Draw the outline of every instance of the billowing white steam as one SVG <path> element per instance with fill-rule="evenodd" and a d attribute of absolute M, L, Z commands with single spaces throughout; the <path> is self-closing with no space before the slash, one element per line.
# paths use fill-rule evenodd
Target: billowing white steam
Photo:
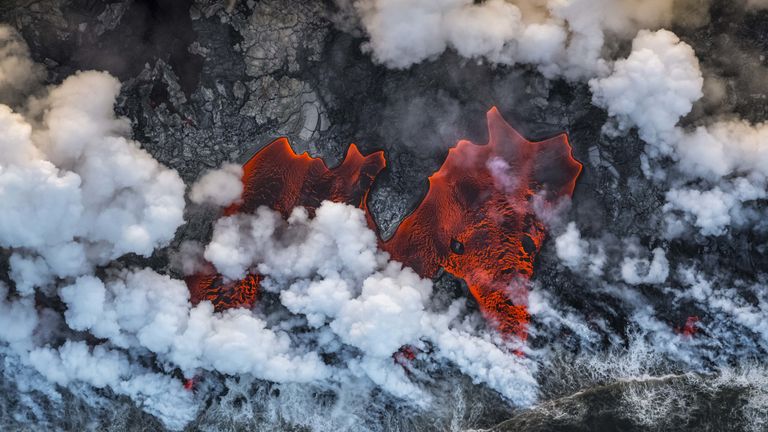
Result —
<path fill-rule="evenodd" d="M 764 177 L 768 176 L 768 124 L 752 125 L 744 121 L 737 120 L 728 122 L 724 121 L 719 121 L 705 127 L 700 127 L 691 133 L 685 134 L 677 144 L 677 152 L 679 156 L 679 163 L 682 170 L 704 179 L 714 181 L 733 173 L 738 173 Z"/>
<path fill-rule="evenodd" d="M 687 20 L 697 9 L 706 10 L 706 2 L 699 4 L 672 1 L 594 0 L 492 0 L 481 2 L 469 0 L 413 1 L 371 0 L 336 0 L 343 13 L 354 17 L 369 39 L 365 47 L 377 61 L 390 67 L 404 68 L 437 56 L 450 48 L 464 57 L 482 59 L 501 64 L 533 64 L 547 77 L 563 76 L 571 80 L 588 79 L 595 104 L 605 108 L 616 121 L 617 128 L 606 128 L 606 132 L 617 133 L 636 127 L 641 138 L 648 143 L 647 152 L 650 157 L 670 157 L 677 161 L 675 185 L 667 196 L 666 217 L 669 236 L 677 236 L 691 224 L 705 235 L 722 234 L 730 224 L 742 224 L 755 217 L 743 207 L 751 201 L 765 197 L 766 147 L 763 143 L 768 129 L 763 125 L 754 126 L 739 120 L 713 122 L 690 133 L 677 124 L 703 96 L 704 81 L 693 49 L 671 32 L 640 30 L 633 42 L 630 56 L 616 61 L 603 57 L 609 53 L 605 43 L 609 36 L 632 37 L 638 29 L 667 25 L 677 18 L 674 12 L 678 6 Z M 649 176 L 664 178 L 669 174 L 645 161 L 644 166 Z M 743 182 L 722 182 L 723 178 L 733 174 L 745 176 L 752 188 L 747 190 Z M 723 200 L 713 211 L 695 203 L 696 197 L 706 201 Z M 764 7 L 764 1 L 749 1 L 747 7 Z M 708 184 L 692 184 L 705 179 Z"/>
<path fill-rule="evenodd" d="M 678 126 L 678 121 L 690 112 L 694 103 L 702 97 L 703 80 L 698 61 L 692 49 L 670 32 L 662 30 L 654 33 L 641 30 L 633 44 L 633 50 L 629 57 L 614 63 L 610 74 L 590 81 L 595 103 L 606 108 L 610 114 L 618 118 L 620 128 L 637 127 L 640 137 L 649 144 L 648 153 L 651 157 L 668 156 L 677 162 L 671 177 L 674 186 L 667 194 L 666 217 L 669 237 L 678 236 L 685 228 L 686 223 L 695 226 L 703 235 L 721 235 L 731 225 L 742 226 L 760 217 L 744 207 L 750 202 L 765 198 L 768 152 L 765 139 L 768 135 L 765 125 L 752 125 L 740 120 L 718 121 L 690 132 Z M 651 175 L 660 175 L 656 169 Z"/>
<path fill-rule="evenodd" d="M 0 52 L 0 94 L 11 88 L 18 101 L 37 86 L 38 94 L 14 109 L 0 104 L 0 172 L 0 247 L 10 252 L 12 287 L 0 282 L 0 337 L 4 355 L 12 355 L 17 363 L 64 387 L 80 382 L 130 397 L 173 429 L 181 429 L 197 415 L 199 400 L 170 374 L 177 371 L 189 379 L 204 370 L 281 382 L 315 382 L 375 385 L 396 396 L 423 405 L 430 403 L 427 385 L 405 372 L 411 365 L 395 360 L 397 351 L 409 345 L 427 362 L 450 362 L 477 382 L 485 383 L 518 404 L 533 403 L 537 390 L 532 362 L 513 353 L 514 348 L 491 333 L 477 330 L 477 318 L 463 310 L 463 299 L 440 311 L 431 309 L 432 284 L 378 250 L 375 234 L 368 228 L 362 211 L 342 204 L 324 203 L 312 219 L 299 207 L 286 222 L 277 213 L 263 207 L 254 214 L 226 217 L 216 222 L 213 240 L 204 250 L 205 258 L 227 277 L 238 278 L 253 270 L 264 275 L 263 288 L 280 296 L 273 310 L 237 308 L 218 313 L 208 301 L 192 306 L 186 284 L 150 269 L 126 269 L 111 263 L 129 252 L 148 257 L 158 248 L 168 244 L 183 221 L 185 187 L 177 173 L 161 165 L 131 139 L 128 119 L 115 117 L 113 106 L 121 84 L 104 72 L 81 72 L 50 88 L 24 82 L 22 69 L 35 68 L 14 31 L 1 27 L 0 47 L 12 47 Z M 227 206 L 242 194 L 241 167 L 231 165 L 204 175 L 191 189 L 192 202 Z M 185 271 L 196 272 L 203 249 L 187 242 L 177 254 Z M 63 314 L 36 301 L 36 291 L 66 306 Z M 322 359 L 333 353 L 334 362 Z"/>
<path fill-rule="evenodd" d="M 702 88 L 703 82 L 698 61 L 692 48 L 679 40 L 675 34 L 665 30 L 656 32 L 640 31 L 632 43 L 632 51 L 628 58 L 616 61 L 609 76 L 591 80 L 590 84 L 595 104 L 606 108 L 609 114 L 619 119 L 619 127 L 624 130 L 636 126 L 643 140 L 659 147 L 658 151 L 665 153 L 669 152 L 666 148 L 671 140 L 675 140 L 676 126 L 680 118 L 690 112 L 694 102 L 703 96 Z"/>
<path fill-rule="evenodd" d="M 601 60 L 606 34 L 626 34 L 639 28 L 669 23 L 672 18 L 674 0 L 639 1 L 635 0 L 523 0 L 519 1 L 493 0 L 478 2 L 471 0 L 404 1 L 392 0 L 336 0 L 345 13 L 357 16 L 370 41 L 366 46 L 376 60 L 391 67 L 404 68 L 439 55 L 449 48 L 468 58 L 484 59 L 498 64 L 536 64 L 547 77 L 564 76 L 570 79 L 579 79 L 592 76 L 604 67 Z"/>
<path fill-rule="evenodd" d="M 649 284 L 659 284 L 665 282 L 669 274 L 669 263 L 666 257 L 664 250 L 660 248 L 652 250 L 653 258 L 650 260 L 633 256 L 626 257 L 622 263 L 621 268 L 621 274 L 624 281 L 630 285 Z M 632 250 L 633 254 L 638 254 L 637 250 Z"/>
<path fill-rule="evenodd" d="M 60 86 L 49 89 L 42 97 L 30 100 L 21 115 L 7 106 L 0 106 L 0 127 L 4 132 L 0 138 L 0 196 L 5 204 L 0 216 L 0 246 L 12 250 L 12 273 L 22 292 L 29 294 L 33 288 L 43 286 L 54 277 L 67 277 L 90 273 L 94 266 L 102 265 L 130 252 L 149 257 L 155 248 L 169 242 L 183 221 L 184 185 L 177 173 L 162 166 L 126 135 L 130 132 L 127 120 L 115 117 L 112 108 L 120 86 L 115 79 L 104 73 L 84 72 L 66 79 Z"/>
<path fill-rule="evenodd" d="M 567 226 L 566 231 L 556 238 L 555 243 L 556 253 L 558 257 L 564 265 L 574 271 L 578 271 L 586 267 L 593 276 L 599 276 L 603 274 L 603 269 L 606 259 L 604 249 L 599 245 L 597 245 L 594 252 L 590 252 L 590 245 L 588 241 L 581 238 L 581 234 L 578 228 L 574 222 L 570 222 Z"/>
<path fill-rule="evenodd" d="M 167 244 L 183 221 L 185 187 L 177 173 L 162 166 L 128 137 L 130 130 L 127 120 L 115 117 L 113 107 L 120 84 L 106 73 L 90 72 L 79 73 L 48 89 L 39 86 L 40 69 L 30 61 L 26 47 L 12 28 L 0 27 L 0 97 L 7 102 L 19 104 L 16 112 L 7 105 L 0 105 L 0 197 L 4 205 L 0 216 L 0 247 L 10 252 L 11 276 L 16 285 L 12 295 L 6 284 L 0 284 L 0 340 L 28 366 L 32 366 L 52 381 L 64 385 L 74 381 L 83 381 L 97 387 L 106 387 L 144 403 L 147 411 L 166 416 L 169 424 L 179 426 L 195 413 L 189 409 L 190 396 L 177 381 L 133 363 L 128 353 L 117 352 L 104 345 L 90 346 L 61 324 L 61 316 L 51 309 L 36 304 L 32 295 L 38 288 L 53 296 L 55 280 L 92 274 L 95 268 L 129 253 L 150 256 L 156 247 Z M 92 315 L 106 299 L 91 285 L 84 286 L 82 293 L 69 290 L 65 296 L 76 297 L 81 295 L 90 301 L 67 313 L 74 320 L 73 329 L 92 326 L 97 319 Z M 23 97 L 38 89 L 38 96 L 25 101 Z M 62 337 L 71 339 L 62 344 L 55 341 Z"/>
<path fill-rule="evenodd" d="M 317 340 L 334 347 L 340 342 L 359 351 L 359 357 L 346 360 L 348 371 L 366 376 L 375 383 L 393 394 L 424 403 L 424 395 L 409 379 L 401 366 L 392 361 L 392 357 L 400 348 L 409 345 L 422 350 L 433 345 L 438 355 L 454 363 L 466 374 L 490 386 L 516 402 L 523 404 L 533 402 L 536 386 L 526 361 L 499 347 L 500 341 L 479 333 L 458 319 L 464 300 L 458 300 L 444 313 L 429 311 L 432 282 L 421 278 L 410 269 L 389 260 L 388 254 L 378 250 L 375 234 L 368 228 L 362 211 L 347 205 L 324 202 L 311 220 L 303 208 L 296 208 L 285 222 L 278 213 L 262 207 L 253 215 L 241 214 L 223 218 L 216 222 L 213 238 L 205 251 L 205 258 L 226 276 L 234 279 L 242 277 L 251 269 L 266 277 L 264 288 L 279 293 L 281 303 L 293 314 L 305 317 L 307 323 L 317 334 Z"/>
<path fill-rule="evenodd" d="M 315 354 L 293 353 L 288 335 L 268 329 L 265 322 L 244 309 L 229 310 L 221 314 L 214 314 L 211 303 L 204 302 L 195 307 L 190 306 L 188 289 L 183 281 L 175 280 L 148 269 L 133 271 L 125 271 L 115 275 L 105 283 L 94 277 L 88 276 L 77 279 L 74 284 L 61 288 L 60 297 L 67 306 L 66 321 L 71 329 L 86 331 L 99 338 L 108 340 L 117 348 L 144 348 L 179 368 L 189 377 L 193 377 L 197 369 L 210 369 L 232 374 L 250 373 L 261 378 L 277 381 L 307 381 L 326 377 L 330 373 Z"/>
<path fill-rule="evenodd" d="M 230 205 L 240 199 L 243 191 L 243 186 L 241 178 L 243 173 L 242 166 L 235 164 L 226 164 L 219 169 L 210 171 L 201 177 L 192 187 L 189 195 L 192 202 L 199 204 L 208 203 L 223 207 Z"/>

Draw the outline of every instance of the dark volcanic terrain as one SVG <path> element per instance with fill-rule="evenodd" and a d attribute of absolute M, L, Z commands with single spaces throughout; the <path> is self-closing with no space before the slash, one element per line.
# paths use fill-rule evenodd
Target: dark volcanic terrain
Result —
<path fill-rule="evenodd" d="M 346 29 L 333 2 L 292 0 L 228 1 L 123 0 L 8 0 L 0 3 L 0 20 L 18 29 L 29 45 L 34 60 L 46 66 L 48 83 L 55 84 L 79 70 L 106 70 L 123 82 L 116 111 L 132 120 L 133 137 L 160 162 L 177 171 L 189 186 L 207 170 L 229 162 L 243 163 L 276 137 L 288 137 L 296 152 L 322 158 L 330 167 L 340 163 L 351 142 L 365 155 L 383 149 L 388 167 L 375 181 L 368 204 L 382 237 L 388 238 L 427 193 L 427 177 L 436 171 L 459 139 L 487 143 L 486 110 L 496 105 L 508 122 L 530 140 L 542 140 L 567 132 L 576 158 L 584 164 L 572 201 L 551 223 L 551 233 L 534 265 L 533 289 L 570 316 L 561 321 L 533 318 L 534 328 L 528 339 L 531 350 L 552 353 L 539 367 L 540 404 L 518 410 L 493 391 L 448 368 L 427 371 L 435 393 L 445 398 L 439 407 L 423 411 L 378 393 L 367 407 L 369 416 L 351 428 L 378 430 L 450 430 L 491 428 L 495 431 L 680 430 L 759 430 L 768 418 L 767 392 L 766 345 L 761 336 L 687 301 L 670 301 L 669 288 L 687 283 L 674 271 L 665 285 L 639 284 L 630 287 L 631 294 L 617 295 L 614 287 L 625 287 L 619 269 L 628 249 L 647 259 L 654 248 L 664 248 L 671 269 L 694 264 L 719 284 L 731 286 L 758 306 L 763 303 L 750 292 L 768 268 L 767 230 L 730 228 L 723 236 L 692 235 L 671 241 L 662 234 L 666 184 L 644 176 L 642 165 L 645 144 L 634 130 L 614 137 L 602 132 L 608 118 L 606 111 L 594 105 L 588 84 L 546 79 L 532 67 L 495 65 L 463 58 L 451 51 L 405 70 L 387 69 L 361 50 L 364 34 Z M 719 76 L 728 92 L 717 104 L 700 101 L 681 124 L 688 128 L 701 124 L 702 119 L 728 113 L 756 122 L 768 119 L 768 11 L 746 11 L 727 1 L 714 1 L 702 22 L 675 24 L 673 30 L 697 52 L 705 75 Z M 311 398 L 295 387 L 209 373 L 199 383 L 205 406 L 189 430 L 309 430 L 297 422 L 305 405 L 316 419 L 337 401 L 331 391 L 324 395 L 321 385 Z M 17 398 L 11 378 L 0 376 L 0 430 L 37 430 L 31 423 L 55 430 L 161 430 L 158 420 L 106 390 L 88 390 L 96 404 L 66 393 L 58 402 L 32 392 Z M 670 329 L 683 329 L 689 316 L 702 320 L 695 342 L 700 357 L 694 370 L 672 359 L 659 360 L 638 349 L 636 321 L 648 305 L 652 317 Z M 567 269 L 557 257 L 554 238 L 564 232 L 569 221 L 577 223 L 583 238 L 596 239 L 605 250 L 607 272 L 599 276 Z M 172 244 L 147 259 L 131 255 L 120 259 L 125 266 L 142 265 L 173 274 L 171 255 L 184 240 L 209 241 L 215 214 L 209 207 L 187 206 L 186 220 Z M 463 282 L 443 273 L 436 280 L 438 295 L 471 299 Z M 629 53 L 628 42 L 609 47 L 619 57 Z M 593 336 L 586 338 L 567 323 L 579 321 Z M 727 380 L 720 366 L 726 364 L 739 379 Z M 753 376 L 746 376 L 740 367 L 754 362 Z M 764 214 L 764 201 L 750 204 Z M 647 344 L 663 343 L 648 335 Z M 738 53 L 723 60 L 722 52 Z"/>

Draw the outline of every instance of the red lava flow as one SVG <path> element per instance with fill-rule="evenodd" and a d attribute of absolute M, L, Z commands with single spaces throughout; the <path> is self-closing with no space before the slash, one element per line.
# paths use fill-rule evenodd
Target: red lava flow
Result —
<path fill-rule="evenodd" d="M 689 316 L 686 320 L 686 322 L 683 328 L 681 333 L 686 337 L 691 338 L 697 334 L 700 320 L 698 316 Z"/>
<path fill-rule="evenodd" d="M 193 304 L 197 304 L 204 300 L 208 300 L 213 304 L 216 311 L 221 311 L 230 308 L 244 307 L 249 308 L 253 306 L 257 300 L 260 282 L 262 278 L 259 274 L 250 274 L 238 281 L 225 282 L 223 277 L 215 272 L 212 266 L 208 266 L 208 271 L 199 273 L 188 277 L 185 280 L 190 291 L 190 299 Z"/>
<path fill-rule="evenodd" d="M 356 145 L 351 144 L 343 161 L 337 168 L 329 169 L 321 159 L 313 158 L 306 153 L 297 156 L 286 138 L 280 138 L 267 146 L 251 158 L 244 166 L 243 182 L 244 190 L 241 202 L 230 207 L 225 211 L 226 215 L 242 212 L 249 213 L 264 205 L 278 211 L 287 217 L 295 207 L 302 206 L 313 212 L 325 200 L 349 204 L 361 208 L 366 199 L 375 178 L 386 166 L 384 155 L 381 151 L 365 156 L 360 153 Z"/>
<path fill-rule="evenodd" d="M 529 142 L 506 123 L 495 107 L 487 113 L 489 141 L 485 146 L 462 140 L 451 150 L 441 168 L 429 178 L 429 191 L 418 207 L 404 219 L 391 239 L 379 243 L 395 259 L 412 268 L 423 277 L 433 277 L 440 267 L 465 280 L 485 317 L 503 334 L 525 339 L 529 316 L 527 310 L 527 282 L 533 272 L 533 263 L 546 234 L 544 225 L 534 207 L 545 208 L 572 194 L 582 166 L 572 155 L 572 149 L 565 134 L 540 142 Z M 325 200 L 347 203 L 365 210 L 371 227 L 376 229 L 366 205 L 368 194 L 375 178 L 387 166 L 382 151 L 364 157 L 353 143 L 342 164 L 330 170 L 320 159 L 305 154 L 297 155 L 283 137 L 264 148 L 245 164 L 243 179 L 245 188 L 241 202 L 226 209 L 225 215 L 253 211 L 260 206 L 265 205 L 287 216 L 295 206 L 305 206 L 312 212 Z M 243 281 L 224 284 L 213 271 L 188 278 L 193 301 L 212 300 L 217 309 L 252 305 L 258 291 L 259 276 L 253 275 Z"/>
<path fill-rule="evenodd" d="M 534 259 L 545 237 L 545 227 L 534 211 L 534 199 L 552 204 L 561 198 L 571 195 L 582 166 L 573 158 L 567 136 L 563 134 L 542 142 L 528 142 L 504 121 L 497 109 L 493 108 L 487 113 L 489 140 L 488 145 L 478 145 L 463 140 L 450 150 L 442 167 L 430 177 L 428 193 L 417 209 L 402 222 L 392 239 L 382 245 L 397 260 L 413 268 L 423 277 L 432 277 L 440 267 L 465 280 L 485 316 L 505 335 L 514 335 L 524 339 L 529 318 L 526 305 L 527 293 L 526 281 L 532 276 Z"/>
<path fill-rule="evenodd" d="M 297 156 L 286 138 L 280 138 L 259 151 L 244 165 L 243 172 L 244 191 L 240 203 L 231 206 L 225 210 L 225 216 L 241 212 L 251 213 L 259 207 L 266 206 L 278 211 L 286 218 L 296 206 L 306 207 L 311 213 L 325 200 L 344 203 L 359 207 L 365 202 L 374 179 L 386 165 L 382 151 L 363 156 L 354 144 L 350 146 L 343 162 L 337 168 L 329 169 L 321 159 L 311 157 L 305 153 Z M 255 303 L 261 276 L 251 274 L 241 281 L 225 282 L 210 265 L 208 270 L 186 278 L 194 305 L 204 300 L 211 301 L 217 311 L 238 307 L 250 307 Z"/>

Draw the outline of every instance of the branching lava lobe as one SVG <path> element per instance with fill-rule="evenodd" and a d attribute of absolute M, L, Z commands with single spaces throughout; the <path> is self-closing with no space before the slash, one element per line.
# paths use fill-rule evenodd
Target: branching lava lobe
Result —
<path fill-rule="evenodd" d="M 423 277 L 432 277 L 440 267 L 465 280 L 485 315 L 503 334 L 525 339 L 528 320 L 527 304 L 527 282 L 533 272 L 533 263 L 545 237 L 545 226 L 535 212 L 535 202 L 545 207 L 571 195 L 582 166 L 573 158 L 567 136 L 563 134 L 541 142 L 529 142 L 507 124 L 494 107 L 488 113 L 489 143 L 483 146 L 463 140 L 450 150 L 442 167 L 429 178 L 429 191 L 416 210 L 403 221 L 392 238 L 379 244 L 395 259 L 412 268 Z M 376 227 L 366 205 L 368 193 L 376 177 L 386 165 L 382 151 L 364 157 L 353 143 L 340 167 L 329 169 L 321 160 L 305 154 L 297 155 L 283 137 L 264 148 L 244 165 L 244 192 L 241 202 L 228 208 L 225 213 L 252 212 L 260 206 L 267 206 L 287 216 L 295 206 L 304 206 L 312 212 L 325 200 L 345 203 L 365 209 L 371 228 Z M 218 309 L 252 305 L 258 288 L 259 277 L 254 275 L 243 281 L 226 283 L 212 271 L 188 278 L 193 301 L 212 300 Z"/>
<path fill-rule="evenodd" d="M 375 178 L 385 166 L 383 152 L 379 151 L 366 156 L 362 155 L 354 144 L 350 145 L 344 160 L 337 168 L 329 169 L 321 159 L 311 157 L 305 153 L 297 155 L 285 138 L 280 138 L 259 151 L 245 164 L 243 177 L 244 191 L 240 203 L 231 206 L 225 210 L 226 216 L 242 212 L 251 213 L 262 205 L 280 211 L 286 218 L 294 207 L 301 206 L 307 208 L 311 213 L 326 200 L 362 207 Z M 211 266 L 208 270 L 187 278 L 187 283 L 191 293 L 191 299 L 194 305 L 204 300 L 212 301 L 217 311 L 237 307 L 251 307 L 255 301 L 261 277 L 257 275 L 249 275 L 241 281 L 227 282 Z"/>
<path fill-rule="evenodd" d="M 250 213 L 261 206 L 267 206 L 282 213 L 286 218 L 296 206 L 306 207 L 311 213 L 325 200 L 349 204 L 360 208 L 365 200 L 375 178 L 385 166 L 384 153 L 380 151 L 364 157 L 355 145 L 351 144 L 341 165 L 330 170 L 321 159 L 311 157 L 306 153 L 297 156 L 286 138 L 280 138 L 261 150 L 245 164 L 243 177 L 244 189 L 241 203 L 232 206 L 224 212 L 229 215 L 240 212 Z"/>
<path fill-rule="evenodd" d="M 463 140 L 450 151 L 442 167 L 430 177 L 428 193 L 416 210 L 403 221 L 393 237 L 381 245 L 393 258 L 413 268 L 424 277 L 432 277 L 440 267 L 465 280 L 485 315 L 504 334 L 525 338 L 528 319 L 526 281 L 532 276 L 534 259 L 545 237 L 545 227 L 534 211 L 534 200 L 551 204 L 563 197 L 571 195 L 582 166 L 572 157 L 567 135 L 561 135 L 542 142 L 529 142 L 508 125 L 494 107 L 488 112 L 489 144 L 481 146 Z"/>

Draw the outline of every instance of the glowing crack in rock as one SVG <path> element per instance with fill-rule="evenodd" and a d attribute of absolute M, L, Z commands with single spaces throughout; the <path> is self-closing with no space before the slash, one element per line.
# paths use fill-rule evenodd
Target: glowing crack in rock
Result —
<path fill-rule="evenodd" d="M 391 254 L 392 258 L 412 268 L 423 277 L 433 277 L 440 267 L 465 280 L 485 317 L 504 334 L 524 339 L 529 318 L 527 310 L 527 283 L 533 272 L 533 263 L 545 237 L 545 225 L 535 211 L 571 195 L 583 166 L 573 158 L 567 136 L 563 134 L 541 142 L 529 142 L 506 123 L 495 107 L 487 113 L 489 140 L 488 145 L 478 145 L 462 140 L 449 153 L 441 168 L 429 178 L 429 191 L 418 207 L 404 219 L 391 239 L 380 242 L 380 247 Z M 320 159 L 294 153 L 286 139 L 281 138 L 268 145 L 244 165 L 244 190 L 241 202 L 226 209 L 225 214 L 252 212 L 260 206 L 267 206 L 287 216 L 295 206 L 304 206 L 312 212 L 325 200 L 346 203 L 366 210 L 371 228 L 376 228 L 366 205 L 368 194 L 376 176 L 387 166 L 382 151 L 364 157 L 355 145 L 351 145 L 343 162 L 331 170 Z M 225 283 L 212 271 L 188 279 L 193 301 L 212 300 L 218 309 L 252 305 L 258 288 L 259 276 L 251 275 L 243 281 Z"/>

